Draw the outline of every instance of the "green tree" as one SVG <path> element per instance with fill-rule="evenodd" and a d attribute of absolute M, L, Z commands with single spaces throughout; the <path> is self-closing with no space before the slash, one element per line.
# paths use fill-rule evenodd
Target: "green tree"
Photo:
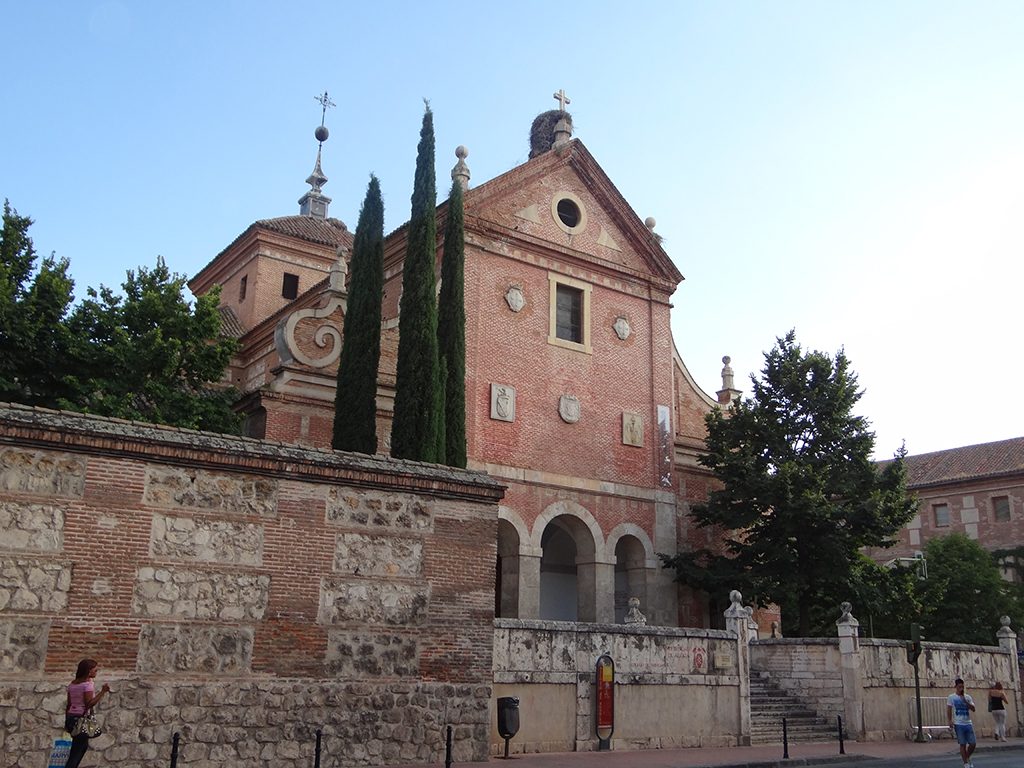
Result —
<path fill-rule="evenodd" d="M 996 559 L 976 542 L 957 532 L 930 541 L 925 548 L 928 577 L 919 583 L 918 592 L 921 608 L 920 620 L 928 640 L 971 644 L 994 645 L 1000 617 L 1008 614 L 1017 628 L 1024 619 L 1024 607 L 1021 603 L 1019 589 L 1002 579 Z"/>
<path fill-rule="evenodd" d="M 351 264 L 351 276 L 344 325 L 343 343 L 338 370 L 332 445 L 335 449 L 374 454 L 377 447 L 376 424 L 376 400 L 380 345 L 381 309 L 383 290 L 383 203 L 378 179 L 372 174 L 356 227 Z"/>
<path fill-rule="evenodd" d="M 237 345 L 235 341 L 220 336 L 219 289 L 214 289 L 191 304 L 184 298 L 185 276 L 171 273 L 161 257 L 154 268 L 128 271 L 121 297 L 106 287 L 88 290 L 88 298 L 78 305 L 67 320 L 73 339 L 71 357 L 76 373 L 74 398 L 63 406 L 96 414 L 220 432 L 237 432 L 240 420 L 231 408 L 236 392 L 219 383 Z"/>
<path fill-rule="evenodd" d="M 442 278 L 438 312 L 438 335 L 439 351 L 445 382 L 444 410 L 445 416 L 445 452 L 444 461 L 448 466 L 466 467 L 467 459 L 466 444 L 465 345 L 464 269 L 464 226 L 463 191 L 460 182 L 454 181 L 449 198 L 441 272 Z"/>
<path fill-rule="evenodd" d="M 903 450 L 880 470 L 871 459 L 874 437 L 866 420 L 852 412 L 862 393 L 844 352 L 832 356 L 816 351 L 803 352 L 791 330 L 766 356 L 761 378 L 752 377 L 752 398 L 734 401 L 727 414 L 716 408 L 707 416 L 707 451 L 699 460 L 720 482 L 705 504 L 694 506 L 693 517 L 699 527 L 715 527 L 724 533 L 724 551 L 705 549 L 663 558 L 667 567 L 675 567 L 679 581 L 719 595 L 736 586 L 756 602 L 780 604 L 785 616 L 797 613 L 799 634 L 809 635 L 815 608 L 833 610 L 845 597 L 858 567 L 863 567 L 858 551 L 865 546 L 889 546 L 892 536 L 914 515 L 916 504 L 906 491 Z"/>
<path fill-rule="evenodd" d="M 33 220 L 26 216 L 20 216 L 5 199 L 0 237 L 0 399 L 52 407 L 69 395 L 66 379 L 68 349 L 71 341 L 64 321 L 73 297 L 73 282 L 68 274 L 69 262 L 51 255 L 38 264 L 33 242 L 28 232 Z"/>
<path fill-rule="evenodd" d="M 427 105 L 423 118 L 418 148 L 407 247 L 403 268 L 403 286 L 400 304 L 399 337 L 391 453 L 394 457 L 433 462 L 443 461 L 443 409 L 438 413 L 440 401 L 438 390 L 442 383 L 438 356 L 435 264 L 436 260 L 436 206 L 434 130 L 431 111 Z"/>

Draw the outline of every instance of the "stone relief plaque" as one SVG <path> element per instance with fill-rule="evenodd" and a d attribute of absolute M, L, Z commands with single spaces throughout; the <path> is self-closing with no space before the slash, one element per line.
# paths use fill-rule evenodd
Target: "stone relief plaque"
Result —
<path fill-rule="evenodd" d="M 637 413 L 627 412 L 623 412 L 622 417 L 622 440 L 623 444 L 633 446 L 642 447 L 644 438 L 643 431 L 643 421 L 641 415 Z"/>
<path fill-rule="evenodd" d="M 512 312 L 517 313 L 523 309 L 525 305 L 525 298 L 521 286 L 515 285 L 511 285 L 508 289 L 505 295 L 505 299 Z"/>
<path fill-rule="evenodd" d="M 631 327 L 627 319 L 623 316 L 618 316 L 613 324 L 613 329 L 620 340 L 626 340 L 631 333 Z"/>
<path fill-rule="evenodd" d="M 496 420 L 511 422 L 515 421 L 515 388 L 508 385 L 491 383 L 491 405 L 490 418 Z"/>
<path fill-rule="evenodd" d="M 564 394 L 560 397 L 558 410 L 559 414 L 563 421 L 571 424 L 579 421 L 581 413 L 581 406 L 578 398 L 569 394 Z"/>

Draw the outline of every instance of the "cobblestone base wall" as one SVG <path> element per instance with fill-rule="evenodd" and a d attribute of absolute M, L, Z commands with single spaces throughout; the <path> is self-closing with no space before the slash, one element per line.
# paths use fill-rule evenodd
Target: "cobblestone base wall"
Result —
<path fill-rule="evenodd" d="M 356 683 L 313 683 L 308 680 L 241 681 L 231 684 L 193 681 L 128 678 L 110 680 L 115 692 L 100 705 L 97 715 L 106 732 L 91 741 L 87 764 L 166 767 L 170 762 L 173 733 L 181 733 L 178 764 L 190 768 L 272 765 L 276 768 L 308 768 L 313 762 L 316 729 L 322 729 L 322 765 L 379 765 L 420 762 L 435 764 L 444 757 L 445 726 L 453 725 L 456 762 L 486 760 L 479 747 L 487 741 L 489 686 L 396 683 L 376 685 Z M 61 731 L 66 697 L 63 683 L 0 684 L 0 717 L 8 731 L 0 753 L 1 768 L 45 768 L 53 738 Z"/>

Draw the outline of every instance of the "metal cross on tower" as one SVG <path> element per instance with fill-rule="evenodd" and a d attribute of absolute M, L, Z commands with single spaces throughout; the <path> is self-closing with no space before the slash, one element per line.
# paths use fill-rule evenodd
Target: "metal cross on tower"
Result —
<path fill-rule="evenodd" d="M 321 124 L 323 127 L 324 124 L 326 109 L 330 107 L 336 107 L 335 103 L 329 99 L 326 89 L 322 95 L 314 97 L 314 100 L 318 102 L 322 105 L 322 119 Z"/>
<path fill-rule="evenodd" d="M 559 91 L 553 94 L 553 98 L 559 101 L 559 107 L 560 111 L 565 111 L 565 105 L 571 103 L 571 101 L 569 97 L 564 94 L 564 89 L 560 89 Z"/>

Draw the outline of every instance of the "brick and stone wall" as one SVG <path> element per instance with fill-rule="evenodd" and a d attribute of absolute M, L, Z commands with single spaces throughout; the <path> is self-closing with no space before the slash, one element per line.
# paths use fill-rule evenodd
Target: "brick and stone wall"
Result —
<path fill-rule="evenodd" d="M 499 619 L 495 621 L 494 658 L 494 697 L 513 696 L 520 698 L 520 732 L 509 743 L 513 752 L 589 751 L 597 748 L 594 690 L 596 663 L 601 654 L 611 655 L 615 665 L 615 721 L 612 749 L 636 749 L 734 745 L 742 741 L 741 708 L 747 706 L 740 688 L 742 662 L 739 658 L 737 636 L 732 631 Z M 504 745 L 492 716 L 490 737 L 492 754 L 503 754 Z"/>
<path fill-rule="evenodd" d="M 310 765 L 316 728 L 323 729 L 325 754 L 349 766 L 434 761 L 444 756 L 444 726 L 454 725 L 456 760 L 481 760 L 487 757 L 491 686 L 493 593 L 499 483 L 478 473 L 55 412 L 0 405 L 0 707 L 0 767 L 42 765 L 63 721 L 64 689 L 81 657 L 97 658 L 113 692 L 98 709 L 110 733 L 93 741 L 99 764 L 166 766 L 173 732 L 182 733 L 181 765 Z"/>

